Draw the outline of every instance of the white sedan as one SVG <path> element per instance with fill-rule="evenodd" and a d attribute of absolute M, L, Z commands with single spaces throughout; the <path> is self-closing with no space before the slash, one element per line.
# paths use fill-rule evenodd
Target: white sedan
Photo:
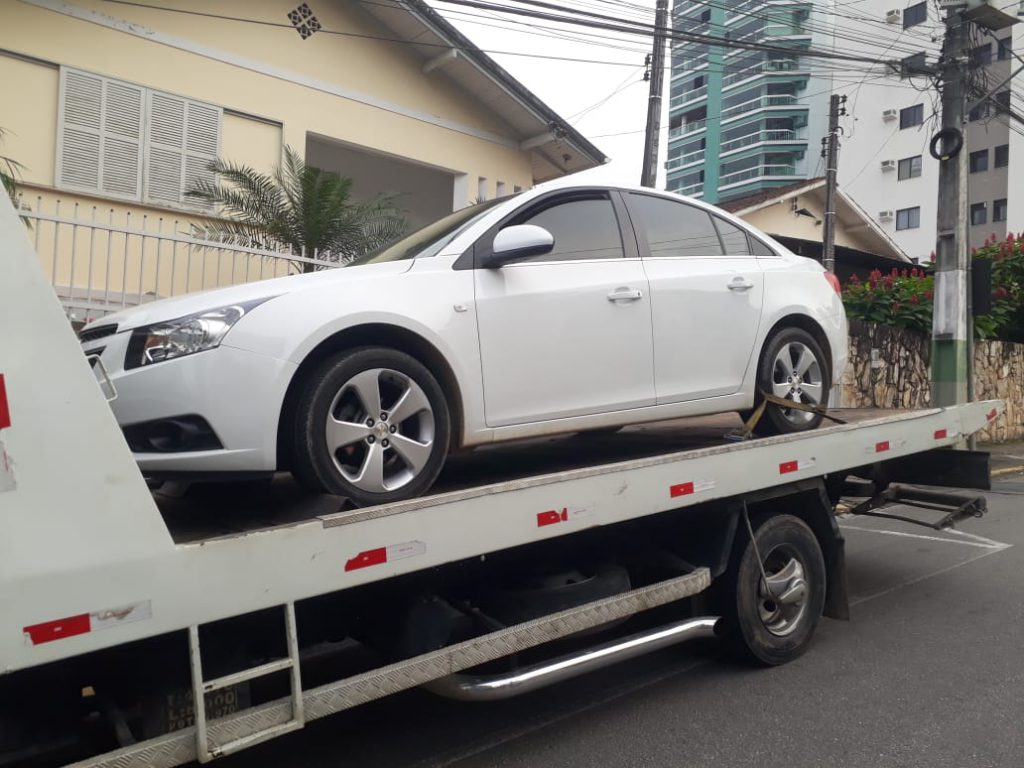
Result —
<path fill-rule="evenodd" d="M 119 395 L 111 405 L 144 474 L 154 477 L 245 477 L 289 469 L 303 484 L 368 506 L 414 496 L 430 488 L 449 452 L 500 441 L 753 408 L 764 391 L 800 404 L 822 404 L 845 364 L 847 325 L 835 277 L 735 218 L 706 204 L 647 189 L 567 186 L 562 183 L 460 210 L 349 267 L 253 283 L 155 302 L 111 315 L 84 328 L 80 339 L 87 354 L 99 352 Z M 772 404 L 762 420 L 762 430 L 782 434 L 816 428 L 822 416 Z"/>

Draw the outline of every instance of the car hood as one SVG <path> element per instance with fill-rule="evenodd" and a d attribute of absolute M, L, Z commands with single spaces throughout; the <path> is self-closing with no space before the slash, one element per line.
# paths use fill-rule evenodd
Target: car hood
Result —
<path fill-rule="evenodd" d="M 167 321 L 195 313 L 233 304 L 320 288 L 332 284 L 347 284 L 383 278 L 408 272 L 413 262 L 409 260 L 330 269 L 307 274 L 301 274 L 192 293 L 183 296 L 154 301 L 108 315 L 89 324 L 86 328 L 116 324 L 121 331 Z"/>

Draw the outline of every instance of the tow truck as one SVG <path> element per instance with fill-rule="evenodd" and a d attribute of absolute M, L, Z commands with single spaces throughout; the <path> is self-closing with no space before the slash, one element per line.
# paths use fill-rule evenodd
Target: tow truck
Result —
<path fill-rule="evenodd" d="M 303 727 L 306 723 L 414 687 L 473 702 L 521 694 L 584 672 L 693 638 L 714 637 L 761 664 L 783 664 L 807 650 L 820 617 L 849 618 L 843 543 L 835 512 L 844 494 L 866 499 L 853 510 L 876 515 L 895 503 L 941 511 L 941 526 L 984 512 L 984 499 L 944 492 L 940 487 L 987 488 L 987 455 L 952 449 L 1003 413 L 999 400 L 907 412 L 840 412 L 840 422 L 805 434 L 731 442 L 729 421 L 709 419 L 636 427 L 614 435 L 578 435 L 479 450 L 453 459 L 431 496 L 355 510 L 338 497 L 303 495 L 285 476 L 267 484 L 151 490 L 138 469 L 105 399 L 116 395 L 83 353 L 11 205 L 3 199 L 0 212 L 0 765 L 169 766 L 214 760 Z"/>

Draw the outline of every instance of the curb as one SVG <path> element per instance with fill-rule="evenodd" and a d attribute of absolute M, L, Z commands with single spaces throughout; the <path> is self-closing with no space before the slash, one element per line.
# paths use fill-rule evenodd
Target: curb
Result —
<path fill-rule="evenodd" d="M 991 470 L 990 476 L 995 477 L 1014 474 L 1024 473 L 1024 465 L 1015 465 L 1017 466 L 1005 467 Z"/>

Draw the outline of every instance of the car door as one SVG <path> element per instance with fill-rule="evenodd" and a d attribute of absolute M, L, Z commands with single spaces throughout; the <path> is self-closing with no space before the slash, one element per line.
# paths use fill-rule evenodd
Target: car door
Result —
<path fill-rule="evenodd" d="M 603 413 L 654 404 L 653 358 L 649 288 L 633 242 L 627 251 L 623 237 L 626 216 L 622 201 L 606 190 L 557 194 L 532 203 L 502 225 L 533 224 L 550 231 L 555 241 L 550 253 L 488 269 L 476 268 L 474 275 L 486 418 L 488 426 L 495 427 Z M 500 227 L 484 235 L 486 249 Z"/>
<path fill-rule="evenodd" d="M 625 195 L 638 240 L 643 264 L 651 291 L 656 394 L 657 404 L 678 402 L 733 394 L 739 390 L 752 357 L 763 303 L 763 276 L 756 257 L 752 255 L 745 231 L 704 209 L 674 199 L 639 193 Z"/>

